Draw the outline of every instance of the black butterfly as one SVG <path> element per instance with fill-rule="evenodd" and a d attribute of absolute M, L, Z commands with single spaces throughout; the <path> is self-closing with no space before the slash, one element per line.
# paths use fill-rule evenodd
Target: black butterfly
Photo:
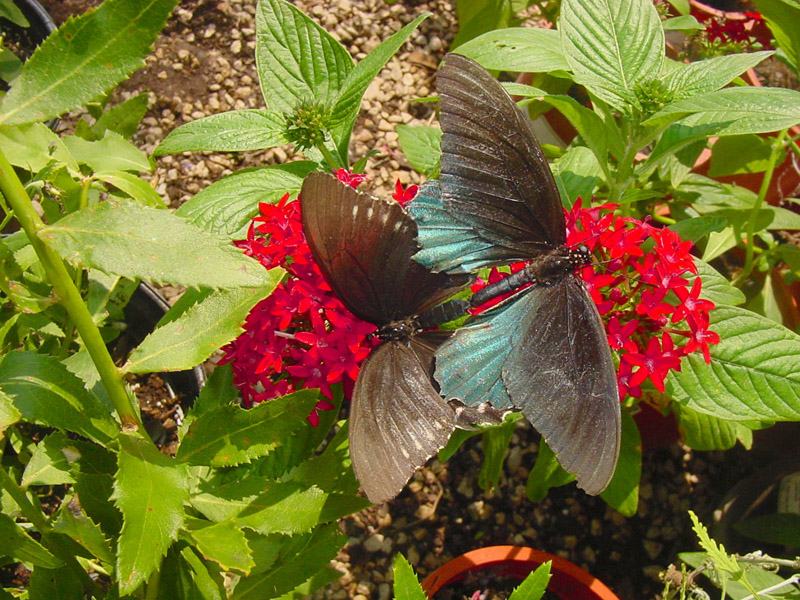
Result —
<path fill-rule="evenodd" d="M 446 306 L 456 311 L 437 306 L 471 281 L 468 275 L 434 274 L 411 258 L 419 249 L 416 244 L 417 226 L 399 203 L 371 197 L 342 184 L 328 174 L 312 173 L 304 181 L 300 194 L 303 228 L 314 258 L 327 282 L 348 310 L 361 319 L 379 326 L 376 335 L 383 341 L 370 354 L 362 365 L 353 392 L 349 425 L 350 451 L 354 470 L 370 501 L 377 503 L 391 499 L 399 493 L 414 471 L 446 444 L 455 427 L 480 422 L 499 422 L 502 418 L 494 411 L 462 411 L 442 398 L 433 383 L 434 351 L 451 333 L 443 331 L 419 332 L 424 328 L 448 321 L 462 313 L 467 304 L 464 300 Z"/>
<path fill-rule="evenodd" d="M 460 330 L 436 352 L 436 377 L 446 398 L 459 398 L 469 406 L 488 401 L 497 408 L 518 407 L 543 436 L 565 470 L 575 474 L 579 486 L 592 495 L 603 491 L 613 475 L 619 453 L 621 416 L 614 364 L 599 313 L 574 269 L 591 261 L 587 249 L 566 249 L 566 226 L 559 195 L 551 172 L 528 121 L 499 83 L 482 67 L 467 57 L 451 54 L 446 57 L 437 77 L 442 143 L 440 181 L 426 184 L 409 209 L 418 223 L 421 251 L 414 258 L 433 270 L 455 273 L 524 260 L 533 260 L 526 270 L 498 288 L 484 291 L 474 304 L 529 281 L 534 284 L 474 320 L 470 326 Z"/>

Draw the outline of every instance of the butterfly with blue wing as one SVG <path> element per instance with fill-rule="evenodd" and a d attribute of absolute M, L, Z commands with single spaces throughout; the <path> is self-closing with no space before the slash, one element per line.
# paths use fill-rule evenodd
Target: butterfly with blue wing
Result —
<path fill-rule="evenodd" d="M 526 260 L 532 261 L 513 281 L 484 292 L 473 301 L 473 305 L 527 282 L 532 284 L 471 321 L 437 350 L 435 375 L 445 398 L 457 398 L 470 407 L 487 401 L 497 408 L 515 407 L 521 410 L 554 452 L 563 468 L 576 476 L 577 484 L 589 494 L 598 494 L 608 486 L 617 465 L 621 435 L 621 414 L 614 362 L 597 308 L 574 270 L 592 260 L 586 248 L 566 248 L 566 227 L 561 201 L 551 172 L 529 122 L 499 83 L 480 64 L 457 54 L 446 55 L 437 77 L 442 144 L 440 180 L 426 183 L 409 209 L 418 226 L 421 251 L 413 258 L 435 272 L 460 273 Z"/>

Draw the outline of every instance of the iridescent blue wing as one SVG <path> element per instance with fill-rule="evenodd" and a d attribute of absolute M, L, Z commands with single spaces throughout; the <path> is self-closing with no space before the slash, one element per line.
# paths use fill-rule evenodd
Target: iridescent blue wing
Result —
<path fill-rule="evenodd" d="M 523 316 L 515 322 L 510 338 L 511 349 L 502 365 L 502 378 L 512 402 L 542 435 L 564 469 L 575 474 L 579 486 L 590 494 L 598 494 L 607 486 L 613 475 L 619 452 L 621 433 L 620 403 L 614 365 L 604 328 L 596 307 L 581 281 L 571 275 L 561 280 L 545 285 L 535 285 L 522 293 L 513 310 Z"/>
<path fill-rule="evenodd" d="M 532 257 L 544 248 L 563 245 L 566 240 L 565 221 L 558 191 L 550 169 L 528 121 L 496 79 L 476 62 L 463 56 L 447 54 L 439 71 L 436 84 L 439 97 L 440 124 L 443 132 L 440 177 L 443 204 L 449 214 L 473 228 L 475 232 L 505 252 L 505 263 Z"/>
<path fill-rule="evenodd" d="M 505 250 L 482 237 L 469 225 L 452 216 L 445 208 L 441 198 L 441 189 L 438 181 L 432 180 L 423 185 L 415 198 L 408 206 L 409 212 L 417 224 L 419 245 L 422 249 L 414 255 L 413 259 L 435 272 L 444 271 L 453 273 L 475 271 L 488 265 L 505 262 Z"/>

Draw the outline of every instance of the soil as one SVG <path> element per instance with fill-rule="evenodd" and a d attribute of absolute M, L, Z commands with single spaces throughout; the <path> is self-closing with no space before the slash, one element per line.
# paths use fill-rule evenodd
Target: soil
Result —
<path fill-rule="evenodd" d="M 343 574 L 341 579 L 313 596 L 320 599 L 388 600 L 391 596 L 391 566 L 396 552 L 407 557 L 421 578 L 459 554 L 485 545 L 510 544 L 533 546 L 575 562 L 607 583 L 624 600 L 658 598 L 663 586 L 658 575 L 683 552 L 698 549 L 686 510 L 692 509 L 707 524 L 725 491 L 752 469 L 752 457 L 740 447 L 727 452 L 694 452 L 677 444 L 644 455 L 638 512 L 630 519 L 609 508 L 600 498 L 587 496 L 573 484 L 552 490 L 544 501 L 534 504 L 526 498 L 525 483 L 536 456 L 539 436 L 523 421 L 515 432 L 499 485 L 484 491 L 477 484 L 483 453 L 479 437 L 470 439 L 445 465 L 435 460 L 418 472 L 397 499 L 341 520 L 340 528 L 349 538 L 333 565 Z M 178 5 L 146 65 L 114 94 L 118 101 L 143 92 L 150 97 L 148 112 L 133 141 L 148 153 L 175 127 L 206 115 L 234 109 L 263 108 L 253 57 L 255 0 L 185 0 Z M 421 181 L 398 150 L 396 124 L 425 124 L 432 118 L 433 106 L 409 101 L 432 94 L 435 71 L 457 29 L 453 4 L 445 0 L 424 0 L 393 4 L 377 0 L 297 0 L 295 4 L 343 42 L 359 60 L 380 41 L 377 35 L 396 30 L 426 9 L 433 13 L 397 57 L 391 60 L 367 93 L 354 137 L 353 156 L 359 157 L 375 147 L 381 154 L 367 166 L 373 194 L 388 196 L 397 177 L 404 184 Z M 285 162 L 296 158 L 287 147 L 268 151 L 233 153 L 191 153 L 157 158 L 153 184 L 171 206 L 177 206 L 223 176 L 244 167 Z M 57 22 L 94 4 L 83 0 L 41 0 Z M 174 405 L 154 403 L 154 415 L 165 426 L 174 418 Z M 68 129 L 75 115 L 62 125 Z"/>

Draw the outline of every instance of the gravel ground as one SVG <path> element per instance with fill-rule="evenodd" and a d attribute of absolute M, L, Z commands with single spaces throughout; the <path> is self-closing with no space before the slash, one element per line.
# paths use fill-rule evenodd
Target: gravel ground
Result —
<path fill-rule="evenodd" d="M 391 563 L 395 552 L 403 552 L 422 577 L 455 556 L 478 547 L 497 544 L 528 545 L 567 558 L 604 580 L 623 600 L 656 598 L 662 587 L 657 575 L 682 552 L 696 549 L 686 510 L 691 508 L 707 523 L 722 494 L 739 478 L 747 461 L 741 449 L 726 453 L 694 453 L 678 445 L 645 454 L 637 515 L 629 519 L 608 508 L 601 499 L 586 496 L 572 484 L 553 491 L 543 503 L 533 504 L 525 496 L 525 481 L 536 457 L 538 435 L 523 422 L 516 431 L 500 485 L 486 492 L 476 485 L 482 454 L 479 440 L 473 437 L 446 465 L 433 460 L 394 501 L 344 519 L 339 526 L 350 538 L 334 563 L 344 576 L 314 597 L 340 599 L 391 598 Z M 175 127 L 206 115 L 236 109 L 264 107 L 255 72 L 254 50 L 255 0 L 181 1 L 146 65 L 116 92 L 121 100 L 143 91 L 150 95 L 149 110 L 133 141 L 148 153 Z M 395 128 L 398 123 L 421 124 L 432 120 L 431 105 L 409 101 L 432 93 L 436 66 L 456 32 L 454 6 L 445 0 L 408 1 L 390 5 L 380 0 L 298 0 L 295 4 L 329 30 L 359 59 L 381 41 L 379 34 L 394 32 L 424 10 L 434 13 L 368 89 L 354 137 L 353 156 L 359 157 L 375 147 L 382 152 L 367 168 L 375 195 L 389 195 L 397 178 L 404 183 L 421 181 L 400 153 Z M 231 154 L 205 153 L 158 157 L 152 183 L 174 208 L 220 177 L 247 166 L 280 163 L 294 159 L 287 147 L 268 151 Z M 41 0 L 59 22 L 93 4 L 82 0 Z"/>

